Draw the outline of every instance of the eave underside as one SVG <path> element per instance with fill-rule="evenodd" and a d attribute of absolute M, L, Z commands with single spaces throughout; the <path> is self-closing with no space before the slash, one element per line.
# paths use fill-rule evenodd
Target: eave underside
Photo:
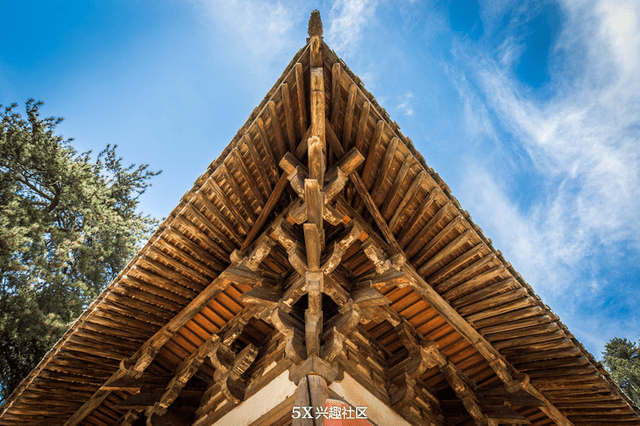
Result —
<path fill-rule="evenodd" d="M 475 403 L 484 414 L 505 402 L 515 414 L 533 425 L 570 424 L 640 424 L 638 413 L 595 361 L 493 246 L 413 146 L 341 60 L 323 42 L 321 49 L 323 75 L 327 170 L 332 170 L 354 147 L 364 158 L 329 205 L 344 221 L 324 226 L 325 246 L 342 239 L 351 226 L 362 226 L 363 236 L 348 248 L 331 274 L 333 293 L 325 295 L 334 316 L 366 281 L 389 301 L 349 333 L 335 362 L 384 402 L 413 421 L 419 415 L 435 424 L 462 424 L 475 421 L 468 408 Z M 308 167 L 307 143 L 311 121 L 310 45 L 304 46 L 217 161 L 213 162 L 147 244 L 4 405 L 0 425 L 27 424 L 82 424 L 91 425 L 132 424 L 163 397 L 169 408 L 196 422 L 206 399 L 209 419 L 221 417 L 237 404 L 211 383 L 219 370 L 208 356 L 215 344 L 225 341 L 233 359 L 249 363 L 241 375 L 245 400 L 295 363 L 285 353 L 285 336 L 262 312 L 257 317 L 243 294 L 268 283 L 284 295 L 301 277 L 284 245 L 274 237 L 274 224 L 290 218 L 301 198 L 282 163 L 287 154 Z M 423 342 L 434 342 L 442 362 L 389 388 L 394 364 L 413 361 Z M 427 401 L 422 405 L 401 402 L 406 390 Z M 238 272 L 237 265 L 253 256 L 260 261 Z M 521 389 L 494 395 L 489 390 L 504 390 L 513 384 Z M 144 400 L 130 402 L 135 395 L 152 395 Z M 258 352 L 247 356 L 251 344 Z M 234 252 L 246 257 L 234 260 Z"/>

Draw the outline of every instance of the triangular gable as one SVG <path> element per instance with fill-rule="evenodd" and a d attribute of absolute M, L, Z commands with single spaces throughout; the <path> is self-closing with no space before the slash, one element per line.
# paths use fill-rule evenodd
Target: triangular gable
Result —
<path fill-rule="evenodd" d="M 79 319 L 3 406 L 0 425 L 27 424 L 227 424 L 243 411 L 267 401 L 270 409 L 243 424 L 306 424 L 294 416 L 293 407 L 324 407 L 328 397 L 354 408 L 367 404 L 371 421 L 381 426 L 394 416 L 413 425 L 476 424 L 640 424 L 638 413 L 598 364 L 487 239 L 436 174 L 352 72 L 323 41 L 319 13 L 310 20 L 309 39 L 219 158 L 214 161 L 141 251 Z"/>

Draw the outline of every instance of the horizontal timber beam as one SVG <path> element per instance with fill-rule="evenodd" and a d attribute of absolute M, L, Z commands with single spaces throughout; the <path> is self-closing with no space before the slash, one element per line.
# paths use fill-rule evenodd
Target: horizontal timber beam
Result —
<path fill-rule="evenodd" d="M 230 281 L 226 278 L 237 275 L 232 272 L 238 268 L 255 271 L 264 258 L 268 255 L 272 246 L 269 235 L 272 230 L 266 229 L 253 245 L 255 249 L 246 257 L 238 258 L 238 252 L 233 252 L 231 256 L 231 264 L 186 306 L 138 349 L 134 355 L 122 361 L 119 369 L 105 382 L 105 386 L 100 388 L 65 422 L 63 426 L 74 426 L 79 424 L 111 394 L 112 390 L 108 388 L 108 384 L 116 380 L 126 377 L 139 377 L 153 361 L 160 350 L 173 336 L 176 332 L 196 315 L 226 288 Z M 286 217 L 295 203 L 280 214 L 280 217 Z"/>
<path fill-rule="evenodd" d="M 378 273 L 386 272 L 392 267 L 405 273 L 411 280 L 410 286 L 459 333 L 472 344 L 488 363 L 506 387 L 514 392 L 521 388 L 545 404 L 540 409 L 551 419 L 559 425 L 566 426 L 572 425 L 571 421 L 562 413 L 534 386 L 530 383 L 527 376 L 520 373 L 468 322 L 438 293 L 423 278 L 410 263 L 399 261 L 394 262 L 381 258 L 377 260 L 371 259 L 375 263 L 379 264 Z M 387 225 L 383 222 L 388 233 L 383 233 L 388 242 L 385 247 L 384 242 L 378 239 L 368 238 L 369 244 L 375 244 L 380 245 L 379 250 L 396 255 L 404 256 L 403 252 Z M 361 216 L 339 198 L 340 210 L 346 211 L 349 216 L 360 223 L 365 230 L 370 229 L 369 225 L 363 220 Z M 373 217 L 381 219 L 381 215 L 365 188 L 362 185 L 358 191 L 363 193 L 366 205 Z M 513 377 L 519 377 L 518 381 Z M 350 178 L 356 174 L 352 173 Z"/>

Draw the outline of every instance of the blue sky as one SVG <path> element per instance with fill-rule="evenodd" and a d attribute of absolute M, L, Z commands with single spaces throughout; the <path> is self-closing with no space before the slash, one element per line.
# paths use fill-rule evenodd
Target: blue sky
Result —
<path fill-rule="evenodd" d="M 453 0 L 439 2 L 414 0 L 260 1 L 237 0 L 97 1 L 4 1 L 0 7 L 3 40 L 0 46 L 0 104 L 21 103 L 31 97 L 46 102 L 41 115 L 65 117 L 58 130 L 66 137 L 74 137 L 77 150 L 99 152 L 107 143 L 117 144 L 126 162 L 145 163 L 163 171 L 143 197 L 141 210 L 159 218 L 166 216 L 212 160 L 218 156 L 306 40 L 306 26 L 311 9 L 321 9 L 326 42 L 342 57 L 450 187 L 455 195 L 498 248 L 577 337 L 598 359 L 605 343 L 613 337 L 640 338 L 640 217 L 640 38 L 640 3 L 622 0 L 544 2 Z"/>

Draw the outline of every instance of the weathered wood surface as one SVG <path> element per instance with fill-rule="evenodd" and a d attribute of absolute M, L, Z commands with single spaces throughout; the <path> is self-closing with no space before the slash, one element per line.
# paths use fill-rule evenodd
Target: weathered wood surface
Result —
<path fill-rule="evenodd" d="M 80 319 L 2 409 L 0 424 L 90 424 L 133 423 L 139 414 L 134 410 L 117 411 L 114 407 L 137 389 L 134 382 L 154 371 L 172 372 L 161 392 L 153 395 L 149 421 L 161 421 L 162 410 L 175 405 L 189 380 L 204 382 L 234 370 L 242 373 L 223 384 L 210 382 L 194 415 L 202 425 L 212 422 L 308 354 L 335 362 L 385 403 L 404 401 L 401 414 L 410 422 L 443 424 L 435 394 L 458 389 L 462 404 L 478 422 L 509 424 L 640 424 L 637 412 L 548 308 L 541 302 L 463 210 L 438 175 L 432 171 L 353 73 L 330 50 L 319 37 L 301 50 L 229 146 L 198 181 L 140 253 Z M 194 361 L 193 355 L 213 335 L 242 315 L 247 304 L 254 306 L 253 317 L 220 356 L 233 356 L 236 364 Z M 432 340 L 449 367 L 423 364 L 424 358 L 409 351 L 394 329 L 405 322 L 411 325 L 413 341 Z M 398 379 L 390 395 L 387 385 L 389 371 Z M 508 400 L 516 412 L 496 408 L 499 402 Z M 53 392 L 62 384 L 68 391 L 63 398 Z M 402 376 L 402 365 L 420 374 Z M 504 390 L 500 395 L 485 392 L 486 388 Z"/>

